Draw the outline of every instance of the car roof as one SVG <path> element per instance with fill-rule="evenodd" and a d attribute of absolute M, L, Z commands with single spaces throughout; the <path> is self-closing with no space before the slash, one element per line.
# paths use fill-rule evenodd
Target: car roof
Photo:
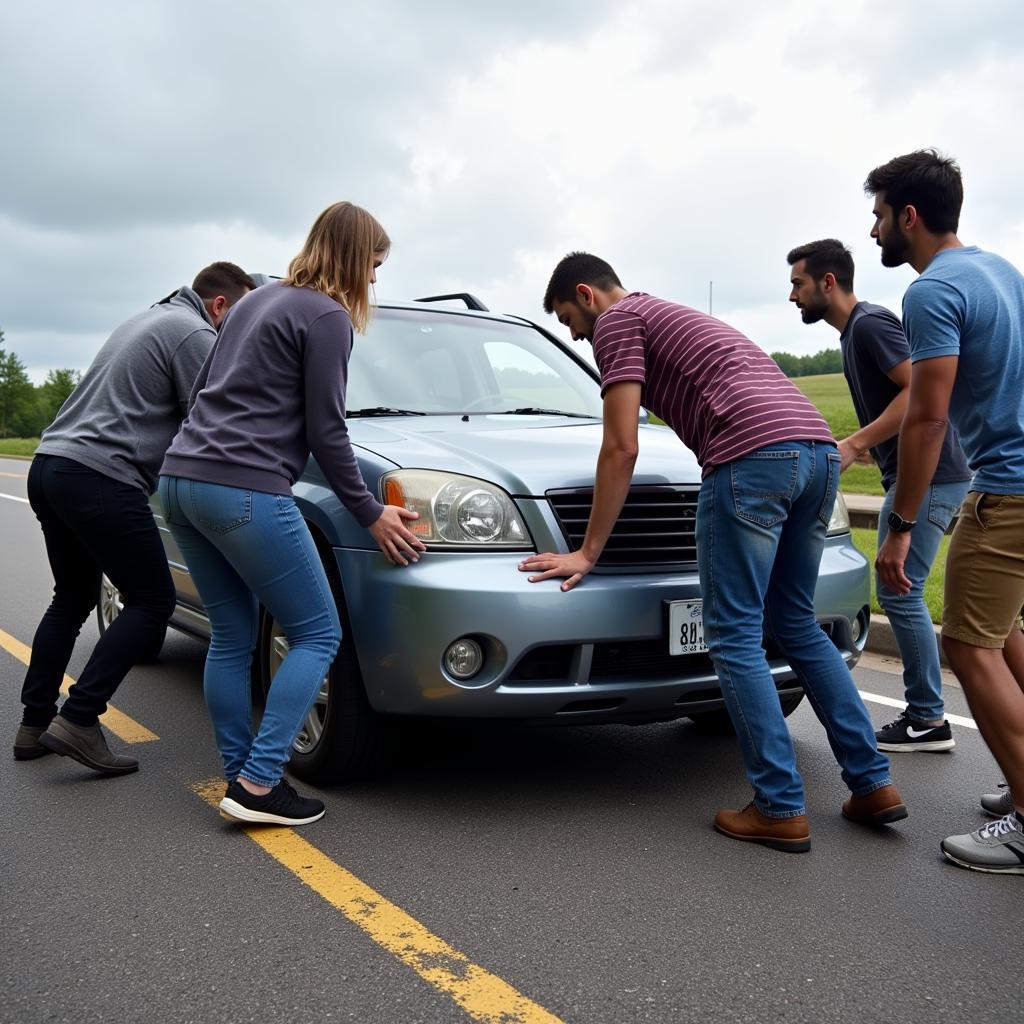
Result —
<path fill-rule="evenodd" d="M 451 314 L 482 319 L 487 319 L 538 327 L 540 326 L 520 316 L 489 311 L 476 297 L 469 293 L 453 293 L 447 295 L 425 297 L 421 299 L 379 301 L 373 304 L 375 308 Z M 258 286 L 281 280 L 280 275 L 271 275 L 257 272 L 249 275 Z M 462 301 L 466 304 L 464 309 L 437 305 L 441 301 Z"/>
<path fill-rule="evenodd" d="M 374 304 L 374 308 L 385 309 L 393 309 L 442 314 L 451 314 L 478 319 L 498 320 L 511 323 L 536 325 L 522 317 L 485 310 L 463 309 L 439 306 L 434 303 L 415 300 L 398 301 L 388 300 L 381 300 Z"/>

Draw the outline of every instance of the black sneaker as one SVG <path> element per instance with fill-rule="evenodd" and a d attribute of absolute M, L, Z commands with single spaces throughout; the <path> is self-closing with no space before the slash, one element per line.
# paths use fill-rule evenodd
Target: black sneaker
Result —
<path fill-rule="evenodd" d="M 244 788 L 237 780 L 230 783 L 224 796 L 219 805 L 219 810 L 226 816 L 237 821 L 252 824 L 264 824 L 294 826 L 315 822 L 325 815 L 325 807 L 322 801 L 299 796 L 287 781 L 282 779 L 266 795 L 254 795 Z"/>
<path fill-rule="evenodd" d="M 891 752 L 912 752 L 919 751 L 932 752 L 950 750 L 955 744 L 949 724 L 946 720 L 939 726 L 932 727 L 923 724 L 904 711 L 899 718 L 885 726 L 875 734 L 878 749 Z"/>

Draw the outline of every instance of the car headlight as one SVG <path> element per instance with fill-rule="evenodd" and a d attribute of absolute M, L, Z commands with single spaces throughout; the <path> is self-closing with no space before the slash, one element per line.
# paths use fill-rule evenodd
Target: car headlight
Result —
<path fill-rule="evenodd" d="M 829 536 L 841 534 L 850 532 L 851 528 L 848 511 L 845 501 L 841 493 L 837 492 L 835 504 L 828 527 L 827 534 Z"/>
<path fill-rule="evenodd" d="M 419 513 L 420 519 L 406 523 L 408 528 L 427 545 L 527 549 L 532 547 L 530 536 L 511 498 L 500 487 L 482 480 L 444 472 L 424 470 L 397 470 L 382 476 L 381 483 L 382 498 L 387 504 L 398 505 Z"/>

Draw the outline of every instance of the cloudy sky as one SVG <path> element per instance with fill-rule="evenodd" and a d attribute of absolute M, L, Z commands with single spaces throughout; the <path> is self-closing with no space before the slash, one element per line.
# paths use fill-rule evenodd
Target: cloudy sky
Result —
<path fill-rule="evenodd" d="M 1024 95 L 1024 3 L 889 0 L 829 6 L 787 1 L 716 4 L 689 0 L 465 2 L 266 0 L 35 0 L 0 7 L 0 329 L 38 382 L 52 366 L 85 367 L 112 327 L 220 258 L 269 273 L 282 273 L 321 208 L 347 198 L 378 215 L 395 242 L 379 278 L 380 299 L 469 289 L 494 309 L 541 318 L 540 300 L 553 264 L 569 249 L 589 248 L 613 262 L 625 284 L 706 309 L 712 280 L 715 311 L 771 351 L 811 352 L 838 342 L 825 324 L 805 327 L 788 301 L 787 249 L 821 236 L 838 236 L 854 247 L 858 295 L 897 307 L 912 270 L 883 271 L 869 236 L 871 203 L 861 191 L 867 171 L 900 152 L 934 145 L 961 161 L 967 190 L 960 236 L 1024 264 L 1024 149 L 1020 97 Z"/>

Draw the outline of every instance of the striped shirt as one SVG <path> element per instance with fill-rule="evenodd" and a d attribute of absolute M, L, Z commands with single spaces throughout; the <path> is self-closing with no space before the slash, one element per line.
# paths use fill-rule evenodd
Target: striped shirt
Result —
<path fill-rule="evenodd" d="M 642 405 L 666 422 L 696 455 L 705 476 L 715 467 L 772 444 L 799 439 L 835 443 L 828 426 L 819 412 L 785 375 L 774 361 L 745 335 L 707 314 L 635 291 L 598 316 L 593 335 L 593 350 L 602 377 L 602 395 L 611 384 L 626 381 L 642 383 Z"/>

